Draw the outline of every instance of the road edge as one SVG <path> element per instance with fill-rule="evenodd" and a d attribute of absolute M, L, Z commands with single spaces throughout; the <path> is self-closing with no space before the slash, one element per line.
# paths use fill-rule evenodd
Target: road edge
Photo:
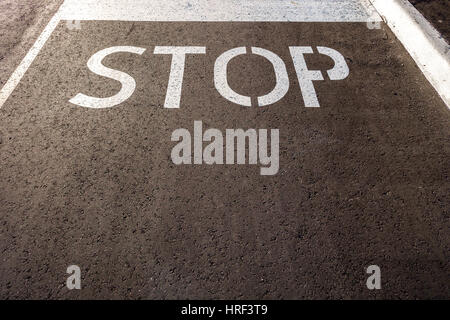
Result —
<path fill-rule="evenodd" d="M 406 49 L 422 72 L 440 96 L 446 105 L 450 110 L 450 47 L 443 37 L 419 11 L 407 0 L 370 0 L 370 2 Z"/>

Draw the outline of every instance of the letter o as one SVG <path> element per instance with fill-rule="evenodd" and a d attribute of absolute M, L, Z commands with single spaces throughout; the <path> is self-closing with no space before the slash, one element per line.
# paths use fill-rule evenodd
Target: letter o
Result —
<path fill-rule="evenodd" d="M 227 68 L 229 61 L 235 57 L 246 53 L 246 47 L 236 47 L 225 52 L 217 58 L 214 68 L 214 81 L 217 91 L 226 99 L 234 103 L 249 107 L 251 106 L 251 98 L 248 96 L 240 95 L 230 88 L 227 78 Z M 268 50 L 256 47 L 251 47 L 251 53 L 262 56 L 271 62 L 273 66 L 276 78 L 276 84 L 273 90 L 269 93 L 263 96 L 257 97 L 258 105 L 260 106 L 264 106 L 276 103 L 285 96 L 289 89 L 289 79 L 285 64 L 279 56 Z"/>

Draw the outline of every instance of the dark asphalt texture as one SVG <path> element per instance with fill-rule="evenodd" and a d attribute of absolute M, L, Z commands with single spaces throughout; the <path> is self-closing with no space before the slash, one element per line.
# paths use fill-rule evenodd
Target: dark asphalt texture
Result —
<path fill-rule="evenodd" d="M 298 299 L 341 298 L 384 299 L 450 298 L 449 271 L 449 162 L 450 112 L 398 41 L 384 23 L 381 30 L 370 30 L 362 23 L 218 23 L 82 22 L 82 30 L 69 30 L 62 22 L 0 112 L 0 297 L 4 299 L 125 299 Z M 170 159 L 172 131 L 181 127 L 192 131 L 194 120 L 202 120 L 205 128 L 280 128 L 280 172 L 274 176 L 260 176 L 258 165 L 175 166 Z M 274 51 L 285 61 L 292 86 L 285 98 L 272 106 L 244 108 L 227 101 L 214 89 L 213 68 L 216 59 L 223 51 L 240 46 L 258 46 Z M 314 82 L 322 108 L 305 108 L 287 46 L 328 46 L 344 54 L 351 71 L 347 80 Z M 119 45 L 130 45 L 148 48 L 144 55 L 118 54 L 105 59 L 105 65 L 128 73 L 136 79 L 137 89 L 130 99 L 116 108 L 96 110 L 80 108 L 67 101 L 79 92 L 96 96 L 114 95 L 121 84 L 90 73 L 85 64 L 91 55 L 104 48 Z M 264 58 L 248 55 L 234 59 L 229 65 L 229 83 L 238 92 L 255 96 L 270 92 L 275 82 L 271 66 Z M 170 67 L 170 57 L 151 54 L 155 45 L 206 45 L 208 54 L 187 57 L 180 109 L 163 109 Z M 78 264 L 82 271 L 82 290 L 69 291 L 65 286 L 67 265 Z M 372 264 L 381 266 L 382 290 L 367 290 L 365 269 Z M 313 54 L 307 60 L 310 69 L 325 71 L 333 66 L 330 58 Z"/>

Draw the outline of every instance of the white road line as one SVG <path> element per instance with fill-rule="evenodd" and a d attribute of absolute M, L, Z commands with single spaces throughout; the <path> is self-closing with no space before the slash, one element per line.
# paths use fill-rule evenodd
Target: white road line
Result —
<path fill-rule="evenodd" d="M 449 46 L 439 33 L 433 27 L 407 0 L 371 0 L 375 8 L 381 16 L 383 16 L 387 23 L 399 40 L 404 46 L 429 81 L 450 109 L 450 57 Z"/>
<path fill-rule="evenodd" d="M 254 22 L 260 21 L 269 22 L 367 22 L 370 15 L 363 3 L 368 0 L 106 0 L 66 0 L 61 9 L 61 20 L 110 20 L 133 21 L 197 21 L 226 22 L 243 21 Z"/>
<path fill-rule="evenodd" d="M 55 14 L 46 27 L 14 72 L 0 91 L 0 109 L 12 93 L 23 77 L 28 69 L 31 65 L 57 26 L 60 20 L 59 12 Z"/>

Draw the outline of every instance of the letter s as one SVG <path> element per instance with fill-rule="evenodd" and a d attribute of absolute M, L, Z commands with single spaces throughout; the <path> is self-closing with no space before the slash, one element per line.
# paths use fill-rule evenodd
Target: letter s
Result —
<path fill-rule="evenodd" d="M 94 54 L 89 60 L 87 64 L 89 70 L 101 76 L 116 80 L 121 82 L 122 86 L 121 90 L 114 96 L 106 98 L 91 97 L 80 93 L 70 100 L 69 102 L 83 107 L 92 108 L 108 108 L 113 107 L 127 100 L 134 92 L 136 85 L 134 78 L 123 72 L 106 67 L 102 63 L 103 59 L 110 54 L 120 52 L 128 52 L 142 55 L 146 49 L 138 47 L 128 46 L 117 46 L 104 49 Z"/>

